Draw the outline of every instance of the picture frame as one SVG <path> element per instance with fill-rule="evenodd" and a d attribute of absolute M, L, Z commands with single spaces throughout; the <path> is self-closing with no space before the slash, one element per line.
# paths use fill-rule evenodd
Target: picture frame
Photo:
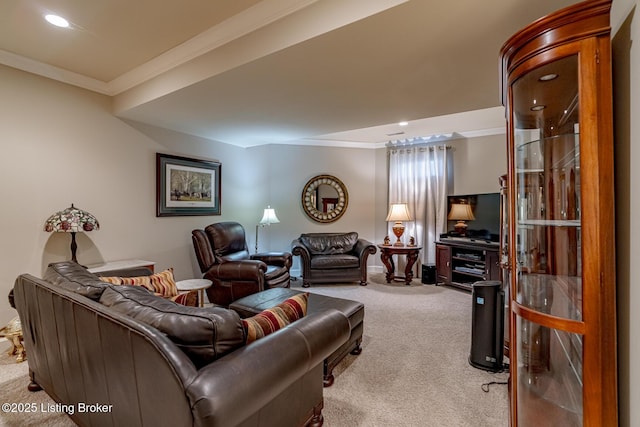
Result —
<path fill-rule="evenodd" d="M 171 216 L 214 215 L 221 215 L 221 163 L 216 161 L 190 158 L 160 153 L 156 153 L 156 217 Z"/>

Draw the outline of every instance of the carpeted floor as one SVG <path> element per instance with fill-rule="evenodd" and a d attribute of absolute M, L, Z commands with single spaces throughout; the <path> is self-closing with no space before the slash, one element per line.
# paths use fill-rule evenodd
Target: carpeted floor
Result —
<path fill-rule="evenodd" d="M 409 286 L 399 283 L 385 284 L 384 274 L 371 274 L 369 286 L 363 287 L 352 284 L 313 287 L 307 290 L 326 295 L 361 301 L 365 304 L 365 327 L 363 341 L 363 352 L 358 356 L 348 355 L 334 370 L 335 382 L 332 387 L 324 389 L 325 403 L 324 414 L 326 427 L 448 426 L 499 427 L 508 426 L 508 394 L 506 385 L 491 385 L 487 394 L 482 389 L 482 384 L 495 381 L 506 382 L 508 373 L 495 374 L 474 368 L 468 364 L 471 322 L 471 294 L 450 288 L 422 285 L 417 279 Z M 41 404 L 53 403 L 44 392 L 30 393 L 25 389 L 28 383 L 27 363 L 16 364 L 14 359 L 6 354 L 7 342 L 0 345 L 0 403 L 35 403 L 37 410 L 32 414 L 0 412 L 0 426 L 42 426 L 61 427 L 75 425 L 64 415 L 40 411 Z M 301 281 L 293 281 L 293 287 L 301 287 Z"/>
<path fill-rule="evenodd" d="M 410 287 L 400 283 L 385 284 L 384 274 L 372 274 L 368 286 L 348 285 L 313 287 L 309 291 L 337 297 L 361 301 L 365 304 L 365 323 L 362 353 L 358 356 L 348 355 L 334 371 L 335 385 L 325 389 L 325 427 L 381 426 L 448 426 L 499 427 L 508 425 L 508 394 L 506 385 L 491 385 L 487 394 L 482 389 L 482 384 L 494 381 L 505 382 L 509 373 L 491 373 L 474 368 L 468 362 L 471 338 L 471 294 L 447 287 L 424 285 L 415 279 Z"/>

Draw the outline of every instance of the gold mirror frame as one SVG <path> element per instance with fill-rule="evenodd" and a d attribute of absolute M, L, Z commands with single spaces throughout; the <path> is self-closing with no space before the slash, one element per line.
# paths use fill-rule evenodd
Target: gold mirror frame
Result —
<path fill-rule="evenodd" d="M 304 211 L 311 220 L 322 223 L 330 223 L 339 219 L 345 213 L 348 203 L 348 193 L 345 185 L 336 177 L 329 175 L 319 175 L 310 179 L 306 184 L 302 192 L 302 206 Z M 338 200 L 333 209 L 326 212 L 317 209 L 316 200 L 318 187 L 321 185 L 327 185 L 331 187 L 337 192 Z"/>

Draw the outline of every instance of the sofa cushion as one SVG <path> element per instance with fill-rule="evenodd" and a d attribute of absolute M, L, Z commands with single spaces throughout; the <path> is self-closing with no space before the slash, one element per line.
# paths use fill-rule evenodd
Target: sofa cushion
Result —
<path fill-rule="evenodd" d="M 106 277 L 100 277 L 100 280 L 117 285 L 127 285 L 142 286 L 154 293 L 157 293 L 164 297 L 169 298 L 177 296 L 178 292 L 173 273 L 173 268 L 169 268 L 159 273 L 148 275 L 133 277 L 120 277 L 116 276 Z"/>
<path fill-rule="evenodd" d="M 311 258 L 310 263 L 311 269 L 328 269 L 351 268 L 359 268 L 360 264 L 359 258 L 352 255 L 340 254 L 338 255 L 318 255 Z"/>
<path fill-rule="evenodd" d="M 269 309 L 267 309 L 256 315 L 242 320 L 242 323 L 246 333 L 246 345 L 272 333 L 297 320 L 305 316 L 307 311 L 308 293 L 301 293 L 292 297 Z"/>
<path fill-rule="evenodd" d="M 325 255 L 334 254 L 344 254 L 352 251 L 358 240 L 358 232 L 350 232 L 348 233 L 313 233 L 303 234 L 300 236 L 300 240 L 309 251 L 313 255 L 321 254 Z"/>
<path fill-rule="evenodd" d="M 245 337 L 243 327 L 238 314 L 234 311 L 218 307 L 187 307 L 157 296 L 141 286 L 116 286 L 108 285 L 99 300 L 102 304 L 151 326 L 166 334 L 173 342 L 187 354 L 198 369 L 244 345 Z"/>
<path fill-rule="evenodd" d="M 49 265 L 44 275 L 44 280 L 52 284 L 60 286 L 68 290 L 93 300 L 98 300 L 101 296 L 103 292 L 109 285 L 101 280 L 95 275 L 91 273 L 75 262 L 71 261 L 64 261 L 66 262 L 53 263 Z"/>

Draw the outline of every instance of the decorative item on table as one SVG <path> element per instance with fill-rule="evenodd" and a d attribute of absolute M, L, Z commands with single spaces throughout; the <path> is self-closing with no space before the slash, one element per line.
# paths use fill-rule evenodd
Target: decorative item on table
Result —
<path fill-rule="evenodd" d="M 8 356 L 16 355 L 16 362 L 19 363 L 26 360 L 26 351 L 23 344 L 23 336 L 20 317 L 16 316 L 4 327 L 0 329 L 0 337 L 4 337 L 12 344 L 8 351 Z M 8 301 L 10 306 L 15 309 L 14 291 L 12 288 L 8 295 Z"/>
<path fill-rule="evenodd" d="M 6 338 L 12 344 L 8 351 L 8 356 L 16 355 L 16 362 L 20 363 L 26 360 L 26 352 L 23 343 L 23 338 L 20 318 L 16 316 L 4 327 L 0 329 L 0 337 Z"/>
<path fill-rule="evenodd" d="M 452 204 L 450 211 L 448 215 L 448 220 L 454 220 L 458 222 L 454 225 L 454 229 L 459 235 L 464 237 L 466 235 L 467 225 L 464 221 L 475 220 L 475 217 L 472 210 L 470 205 L 466 204 Z"/>
<path fill-rule="evenodd" d="M 410 236 L 408 246 L 413 247 L 417 246 L 416 245 L 415 241 L 415 237 L 414 236 Z"/>
<path fill-rule="evenodd" d="M 389 236 L 388 235 L 386 236 L 385 237 L 383 241 L 383 245 L 386 246 L 390 246 L 391 244 Z"/>
<path fill-rule="evenodd" d="M 388 213 L 386 220 L 388 222 L 395 222 L 392 228 L 397 240 L 392 246 L 404 246 L 400 239 L 404 232 L 405 228 L 403 221 L 411 221 L 412 219 L 408 207 L 406 203 L 400 203 L 396 204 L 392 204 Z"/>
<path fill-rule="evenodd" d="M 269 226 L 272 224 L 278 223 L 280 222 L 276 215 L 275 210 L 269 206 L 264 210 L 263 216 L 259 223 L 256 226 L 255 250 L 256 254 L 258 251 L 258 231 L 259 227 Z"/>
<path fill-rule="evenodd" d="M 75 235 L 78 232 L 88 232 L 99 229 L 99 223 L 95 216 L 88 212 L 77 208 L 73 204 L 68 208 L 52 215 L 45 221 L 44 231 L 49 232 L 64 232 L 71 233 L 71 247 L 72 261 L 77 262 L 76 254 L 77 246 Z"/>

